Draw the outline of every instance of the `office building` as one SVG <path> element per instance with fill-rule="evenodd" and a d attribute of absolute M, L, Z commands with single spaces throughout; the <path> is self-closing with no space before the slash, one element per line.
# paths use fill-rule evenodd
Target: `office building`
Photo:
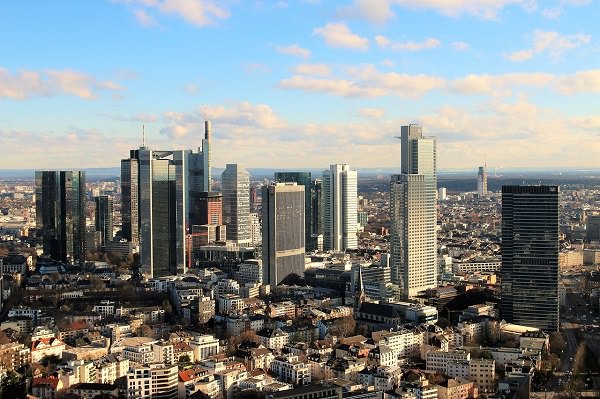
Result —
<path fill-rule="evenodd" d="M 294 183 L 275 183 L 262 188 L 262 257 L 264 274 L 263 282 L 270 285 L 272 290 L 287 277 L 291 275 L 303 276 L 305 265 L 305 202 L 305 186 Z"/>
<path fill-rule="evenodd" d="M 300 185 L 304 186 L 305 194 L 305 212 L 304 210 L 305 218 L 305 239 L 306 249 L 309 251 L 317 249 L 308 245 L 312 242 L 311 237 L 314 233 L 312 224 L 313 218 L 312 203 L 313 205 L 313 184 L 310 172 L 276 172 L 274 176 L 275 182 L 294 182 Z"/>
<path fill-rule="evenodd" d="M 42 247 L 44 257 L 60 261 L 72 263 L 77 262 L 82 266 L 85 261 L 85 253 L 86 249 L 85 240 L 85 172 L 79 171 L 36 171 L 35 176 L 36 226 L 38 245 Z"/>
<path fill-rule="evenodd" d="M 138 159 L 132 158 L 121 160 L 121 208 L 122 230 L 122 238 L 135 244 L 139 243 L 139 190 L 139 163 Z"/>
<path fill-rule="evenodd" d="M 501 317 L 511 323 L 553 331 L 558 329 L 559 313 L 558 277 L 559 273 L 559 188 L 555 186 L 502 186 L 502 257 L 501 274 L 502 286 Z"/>
<path fill-rule="evenodd" d="M 249 173 L 245 168 L 237 164 L 227 164 L 222 176 L 223 212 L 223 222 L 227 227 L 226 234 L 227 240 L 233 241 L 239 245 L 249 245 L 251 241 L 249 184 Z"/>
<path fill-rule="evenodd" d="M 478 171 L 477 184 L 477 192 L 479 197 L 482 197 L 487 196 L 488 189 L 487 186 L 487 181 L 488 177 L 487 173 L 486 168 L 485 166 L 480 166 Z"/>
<path fill-rule="evenodd" d="M 403 297 L 410 298 L 429 288 L 434 288 L 437 284 L 436 226 L 437 222 L 436 207 L 436 142 L 434 138 L 423 136 L 421 125 L 409 125 L 401 127 L 401 175 L 392 175 L 390 189 L 390 242 L 392 282 L 400 287 Z"/>
<path fill-rule="evenodd" d="M 319 235 L 323 234 L 322 223 L 323 210 L 322 193 L 322 180 L 318 179 L 315 179 L 312 184 L 311 196 L 312 219 L 311 223 L 313 235 Z"/>
<path fill-rule="evenodd" d="M 322 223 L 325 250 L 340 251 L 357 248 L 357 170 L 351 170 L 348 164 L 335 164 L 330 166 L 330 169 L 323 172 L 322 193 L 323 218 Z"/>
<path fill-rule="evenodd" d="M 589 241 L 600 241 L 600 215 L 590 215 L 587 217 L 586 228 L 586 239 Z"/>
<path fill-rule="evenodd" d="M 189 173 L 188 177 L 189 203 L 189 219 L 190 225 L 217 224 L 221 224 L 219 215 L 219 223 L 212 223 L 211 218 L 216 220 L 217 214 L 221 211 L 219 210 L 221 198 L 218 193 L 211 192 L 212 177 L 211 174 L 211 125 L 210 121 L 205 121 L 205 133 L 197 153 L 190 152 L 188 156 L 188 169 Z"/>
<path fill-rule="evenodd" d="M 447 200 L 447 189 L 444 187 L 440 187 L 438 190 L 438 199 L 439 201 L 443 201 Z"/>
<path fill-rule="evenodd" d="M 222 194 L 217 192 L 198 192 L 194 193 L 190 192 L 190 198 L 192 203 L 190 205 L 190 225 L 204 225 L 208 224 L 213 225 L 222 225 Z"/>
<path fill-rule="evenodd" d="M 110 197 L 105 195 L 103 196 L 94 197 L 95 203 L 95 231 L 100 233 L 100 241 L 99 246 L 105 250 L 107 242 L 112 241 L 113 235 L 113 199 Z"/>
<path fill-rule="evenodd" d="M 131 211 L 129 220 L 131 235 L 133 242 L 137 214 L 137 224 L 139 229 L 140 261 L 143 273 L 153 277 L 157 277 L 184 272 L 186 268 L 186 228 L 189 224 L 188 162 L 191 150 L 158 151 L 143 146 L 138 149 L 130 151 L 130 159 L 122 161 L 122 176 L 132 171 L 137 171 L 137 182 L 132 177 L 127 181 L 122 179 L 123 189 L 130 188 L 130 198 L 124 201 L 123 206 L 129 205 Z M 128 230 L 124 219 L 124 231 Z M 133 191 L 137 185 L 137 194 Z M 137 203 L 133 202 L 137 195 Z"/>

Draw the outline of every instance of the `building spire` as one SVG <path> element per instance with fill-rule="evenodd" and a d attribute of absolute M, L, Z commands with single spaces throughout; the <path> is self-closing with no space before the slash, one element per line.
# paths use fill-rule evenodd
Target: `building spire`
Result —
<path fill-rule="evenodd" d="M 145 125 L 142 126 L 143 130 L 142 128 L 143 132 L 142 134 L 143 138 L 142 143 L 142 147 L 145 148 Z"/>

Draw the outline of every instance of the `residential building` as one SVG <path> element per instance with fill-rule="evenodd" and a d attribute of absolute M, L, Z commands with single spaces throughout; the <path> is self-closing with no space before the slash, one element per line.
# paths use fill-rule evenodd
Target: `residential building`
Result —
<path fill-rule="evenodd" d="M 168 399 L 176 399 L 178 396 L 178 365 L 167 365 L 156 363 L 155 364 L 139 365 L 132 365 L 127 375 L 127 391 L 126 395 L 127 399 L 151 399 L 155 398 Z"/>

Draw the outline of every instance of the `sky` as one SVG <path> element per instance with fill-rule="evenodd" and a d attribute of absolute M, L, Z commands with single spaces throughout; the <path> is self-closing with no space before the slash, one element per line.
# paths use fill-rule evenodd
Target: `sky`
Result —
<path fill-rule="evenodd" d="M 437 137 L 438 170 L 474 169 L 486 162 L 489 168 L 600 168 L 600 0 L 96 0 L 4 0 L 0 4 L 0 169 L 39 169 L 119 167 L 119 160 L 141 145 L 144 128 L 147 146 L 158 150 L 197 148 L 203 135 L 203 121 L 210 118 L 213 128 L 213 167 L 237 162 L 252 168 L 324 168 L 333 163 L 347 163 L 356 168 L 400 168 L 398 132 L 403 124 L 420 123 L 425 135 Z"/>

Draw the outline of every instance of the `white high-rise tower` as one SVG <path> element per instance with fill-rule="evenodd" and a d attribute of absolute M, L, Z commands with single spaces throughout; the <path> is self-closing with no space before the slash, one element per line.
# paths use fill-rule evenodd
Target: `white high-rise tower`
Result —
<path fill-rule="evenodd" d="M 351 170 L 348 164 L 335 164 L 330 166 L 330 169 L 323 172 L 322 194 L 323 196 L 323 224 L 324 246 L 325 250 L 341 251 L 357 248 L 357 170 Z"/>
<path fill-rule="evenodd" d="M 486 168 L 485 166 L 480 166 L 478 171 L 477 186 L 477 192 L 479 197 L 483 197 L 487 195 L 488 188 L 487 187 L 487 177 L 488 179 Z"/>
<path fill-rule="evenodd" d="M 436 142 L 434 138 L 423 136 L 421 125 L 409 125 L 401 127 L 401 175 L 392 175 L 390 189 L 390 213 L 391 225 L 390 238 L 392 282 L 400 286 L 404 299 L 416 296 L 418 292 L 437 286 L 436 237 L 437 216 L 436 211 Z"/>

